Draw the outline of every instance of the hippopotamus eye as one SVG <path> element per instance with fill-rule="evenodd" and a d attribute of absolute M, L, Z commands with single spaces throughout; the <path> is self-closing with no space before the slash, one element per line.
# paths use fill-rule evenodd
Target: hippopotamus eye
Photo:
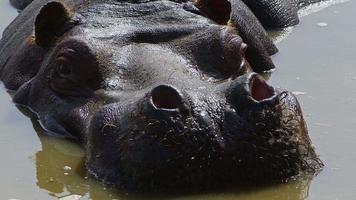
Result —
<path fill-rule="evenodd" d="M 102 78 L 98 69 L 98 63 L 97 63 L 94 55 L 89 51 L 84 47 L 76 49 L 68 48 L 62 48 L 57 54 L 51 67 L 51 72 L 49 78 L 49 85 L 52 90 L 58 94 L 62 96 L 81 97 L 91 97 L 94 95 L 94 91 L 100 88 L 102 80 Z"/>
<path fill-rule="evenodd" d="M 57 56 L 54 63 L 55 68 L 54 69 L 57 76 L 64 78 L 70 78 L 70 76 L 74 73 L 73 70 L 72 66 L 74 65 L 73 58 L 75 54 L 75 51 L 71 49 L 65 48 L 61 50 Z"/>
<path fill-rule="evenodd" d="M 72 74 L 72 70 L 71 67 L 66 64 L 62 63 L 58 65 L 56 69 L 56 70 L 59 76 L 60 75 L 62 77 L 67 77 L 71 75 Z"/>

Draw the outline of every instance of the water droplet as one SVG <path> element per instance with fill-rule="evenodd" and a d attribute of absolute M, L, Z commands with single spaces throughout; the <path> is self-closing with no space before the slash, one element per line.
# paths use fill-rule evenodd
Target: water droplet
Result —
<path fill-rule="evenodd" d="M 295 91 L 293 92 L 292 93 L 297 96 L 301 95 L 305 95 L 307 93 L 299 91 Z"/>
<path fill-rule="evenodd" d="M 325 27 L 329 25 L 328 24 L 324 22 L 319 22 L 318 21 L 317 26 L 321 27 Z"/>
<path fill-rule="evenodd" d="M 71 171 L 72 168 L 69 166 L 64 166 L 63 170 L 64 168 L 64 171 Z"/>
<path fill-rule="evenodd" d="M 60 197 L 59 200 L 77 200 L 81 199 L 82 196 L 78 195 L 70 195 L 68 196 Z"/>
<path fill-rule="evenodd" d="M 204 117 L 208 115 L 209 114 L 205 111 L 201 111 L 200 114 L 203 118 Z"/>

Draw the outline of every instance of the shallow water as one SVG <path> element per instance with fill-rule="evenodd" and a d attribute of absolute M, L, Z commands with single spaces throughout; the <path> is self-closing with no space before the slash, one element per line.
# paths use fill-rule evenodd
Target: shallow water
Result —
<path fill-rule="evenodd" d="M 205 194 L 174 197 L 159 197 L 164 199 L 188 200 L 192 199 L 251 200 L 302 200 L 306 199 L 317 200 L 344 200 L 356 199 L 356 128 L 355 104 L 356 100 L 356 49 L 356 20 L 354 20 L 356 1 L 351 1 L 329 7 L 319 12 L 311 14 L 303 18 L 300 25 L 287 32 L 288 36 L 278 43 L 280 53 L 273 57 L 278 68 L 272 75 L 269 83 L 294 91 L 299 97 L 308 124 L 310 135 L 317 150 L 326 165 L 324 170 L 311 181 L 301 180 L 281 185 L 244 191 L 215 192 L 210 194 Z M 30 120 L 15 107 L 6 91 L 1 86 L 0 94 L 0 199 L 20 199 L 24 200 L 41 199 L 79 199 L 92 199 L 96 200 L 109 199 L 154 199 L 158 197 L 149 197 L 135 196 L 106 189 L 94 180 L 87 179 L 84 171 L 82 162 L 84 153 L 80 146 L 67 141 L 44 136 L 39 130 L 37 135 Z M 0 0 L 0 31 L 16 16 L 17 12 L 8 5 L 8 0 Z"/>

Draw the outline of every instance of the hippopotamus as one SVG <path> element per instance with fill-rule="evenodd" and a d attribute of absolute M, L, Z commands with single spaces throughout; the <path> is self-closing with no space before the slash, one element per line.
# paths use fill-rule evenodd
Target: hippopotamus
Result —
<path fill-rule="evenodd" d="M 258 73 L 274 69 L 270 56 L 276 53 L 277 49 L 265 29 L 290 26 L 298 23 L 298 9 L 317 0 L 194 0 L 37 0 L 31 1 L 11 0 L 19 9 L 26 7 L 4 32 L 0 44 L 0 77 L 4 85 L 11 93 L 15 104 L 29 111 L 47 134 L 57 137 L 72 139 L 83 145 L 86 151 L 85 165 L 88 173 L 106 185 L 129 191 L 173 191 L 198 190 L 244 184 L 270 183 L 284 181 L 302 174 L 313 174 L 323 167 L 311 143 L 301 109 L 296 97 L 290 92 L 270 86 Z"/>

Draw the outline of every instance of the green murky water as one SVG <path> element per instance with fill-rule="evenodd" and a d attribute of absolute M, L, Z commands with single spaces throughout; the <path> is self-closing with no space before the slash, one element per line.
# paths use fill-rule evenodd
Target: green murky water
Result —
<path fill-rule="evenodd" d="M 287 37 L 278 43 L 280 53 L 273 57 L 278 68 L 273 74 L 270 80 L 271 84 L 292 90 L 298 95 L 308 124 L 310 135 L 319 154 L 326 165 L 325 169 L 316 177 L 312 181 L 302 180 L 280 185 L 254 189 L 246 191 L 224 191 L 198 195 L 167 197 L 160 197 L 160 199 L 191 200 L 202 199 L 241 200 L 345 200 L 356 199 L 356 84 L 356 22 L 355 18 L 356 2 L 352 0 L 341 4 L 331 6 L 321 11 L 309 15 L 303 18 L 301 24 L 295 27 Z M 98 200 L 113 199 L 138 200 L 155 199 L 159 197 L 136 196 L 107 189 L 94 180 L 87 179 L 83 167 L 83 157 L 84 153 L 80 146 L 67 141 L 44 136 L 41 132 L 37 133 L 30 120 L 17 110 L 6 91 L 1 87 L 0 92 L 0 199 L 42 200 L 51 199 L 91 199 Z M 17 15 L 16 11 L 10 7 L 8 0 L 0 0 L 0 32 Z"/>

